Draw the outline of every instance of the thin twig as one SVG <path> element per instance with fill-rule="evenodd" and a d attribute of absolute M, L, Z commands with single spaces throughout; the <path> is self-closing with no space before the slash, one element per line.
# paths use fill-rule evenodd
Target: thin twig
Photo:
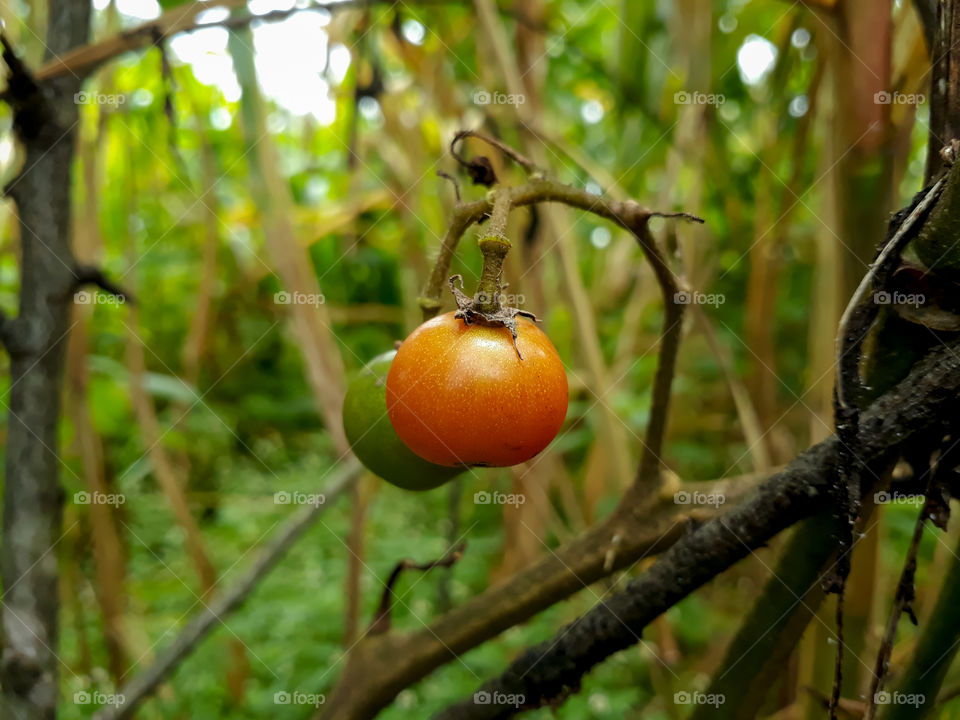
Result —
<path fill-rule="evenodd" d="M 886 677 L 900 619 L 905 612 L 915 627 L 918 623 L 913 607 L 915 596 L 915 579 L 919 549 L 925 526 L 928 521 L 945 531 L 949 512 L 950 483 L 953 479 L 959 440 L 950 438 L 950 444 L 941 454 L 932 467 L 928 466 L 919 479 L 927 478 L 923 486 L 924 503 L 918 514 L 897 587 L 875 664 L 864 720 L 873 720 L 876 713 L 876 695 L 881 691 Z M 921 452 L 920 457 L 929 459 L 929 452 Z"/>
<path fill-rule="evenodd" d="M 436 174 L 440 177 L 449 180 L 453 186 L 457 203 L 462 201 L 459 183 L 455 177 L 442 170 L 438 170 Z"/>
<path fill-rule="evenodd" d="M 867 705 L 863 720 L 873 720 L 876 712 L 876 695 L 882 688 L 901 615 L 905 612 L 909 614 L 914 625 L 918 624 L 912 608 L 914 597 L 914 583 L 919 547 L 928 515 L 927 500 L 918 515 L 910 545 L 908 549 L 895 594 L 893 605 L 888 616 L 884 634 L 876 660 L 870 689 L 866 700 Z"/>
<path fill-rule="evenodd" d="M 472 137 L 482 141 L 496 148 L 521 166 L 528 172 L 537 172 L 536 165 L 528 158 L 512 147 L 496 138 L 477 131 L 469 130 L 462 130 L 457 132 L 450 144 L 450 152 L 459 163 L 465 167 L 470 168 L 472 161 L 468 161 L 457 152 L 457 145 L 462 139 Z"/>
<path fill-rule="evenodd" d="M 99 288 L 123 301 L 135 304 L 135 300 L 131 293 L 109 279 L 100 267 L 85 265 L 74 268 L 75 280 L 68 294 L 72 294 L 77 290 L 86 285 L 92 285 Z"/>
<path fill-rule="evenodd" d="M 839 705 L 843 674 L 842 668 L 844 653 L 844 639 L 843 616 L 845 593 L 842 586 L 837 595 L 835 616 L 838 651 L 835 656 L 834 677 L 832 692 L 829 705 L 830 720 L 837 720 L 837 710 Z M 843 583 L 845 584 L 846 576 L 844 576 Z"/>
<path fill-rule="evenodd" d="M 390 629 L 394 593 L 393 589 L 404 570 L 411 570 L 428 571 L 435 568 L 449 568 L 459 561 L 466 547 L 466 541 L 462 541 L 457 546 L 440 558 L 426 563 L 417 563 L 408 559 L 400 561 L 394 568 L 385 584 L 384 589 L 379 606 L 369 628 L 368 633 L 374 635 L 386 632 Z"/>

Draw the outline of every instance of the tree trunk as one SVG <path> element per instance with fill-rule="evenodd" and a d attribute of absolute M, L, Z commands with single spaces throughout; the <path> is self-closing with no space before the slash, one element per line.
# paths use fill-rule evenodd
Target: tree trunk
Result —
<path fill-rule="evenodd" d="M 70 76 L 48 83 L 35 92 L 14 73 L 11 80 L 16 132 L 25 152 L 23 170 L 6 188 L 17 205 L 22 253 L 22 269 L 18 319 L 4 322 L 4 343 L 11 358 L 11 378 L 0 568 L 3 587 L 3 649 L 0 658 L 0 708 L 18 720 L 52 719 L 56 714 L 59 661 L 57 657 L 58 576 L 56 546 L 61 536 L 63 494 L 58 482 L 57 432 L 69 312 L 76 278 L 71 250 L 71 170 L 79 116 L 74 97 L 81 80 Z M 57 56 L 87 40 L 90 11 L 88 0 L 50 0 L 47 57 Z"/>

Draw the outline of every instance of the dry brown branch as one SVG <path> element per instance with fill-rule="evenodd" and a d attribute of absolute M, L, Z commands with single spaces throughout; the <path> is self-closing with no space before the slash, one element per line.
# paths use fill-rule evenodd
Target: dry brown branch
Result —
<path fill-rule="evenodd" d="M 418 631 L 403 633 L 393 632 L 364 637 L 352 652 L 322 715 L 325 720 L 355 720 L 372 717 L 400 690 L 418 681 L 436 668 L 556 603 L 582 590 L 590 584 L 665 550 L 682 538 L 688 527 L 700 524 L 715 514 L 714 508 L 675 504 L 672 492 L 668 495 L 649 498 L 641 508 L 623 503 L 608 519 L 540 559 L 537 563 L 501 583 L 497 584 Z M 691 483 L 683 487 L 708 493 L 722 492 L 731 503 L 752 487 L 752 478 L 741 482 Z M 615 543 L 618 551 L 612 555 L 608 552 Z M 404 658 L 400 663 L 387 658 Z"/>
<path fill-rule="evenodd" d="M 389 631 L 394 597 L 394 588 L 404 570 L 412 570 L 427 571 L 437 568 L 450 568 L 460 560 L 466 547 L 466 541 L 462 541 L 449 552 L 439 559 L 424 563 L 417 563 L 411 560 L 401 560 L 394 568 L 386 582 L 378 609 L 368 630 L 369 634 L 374 635 Z"/>

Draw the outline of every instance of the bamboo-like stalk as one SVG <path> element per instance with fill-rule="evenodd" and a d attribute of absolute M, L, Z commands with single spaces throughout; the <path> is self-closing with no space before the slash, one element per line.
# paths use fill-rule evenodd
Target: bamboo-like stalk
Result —
<path fill-rule="evenodd" d="M 124 615 L 125 552 L 111 504 L 94 502 L 88 506 L 96 577 L 96 593 L 101 612 L 111 674 L 117 680 L 126 672 L 128 651 Z M 102 439 L 94 423 L 87 390 L 89 383 L 88 351 L 93 305 L 76 305 L 76 324 L 68 342 L 66 368 L 67 388 L 66 409 L 74 427 L 85 480 L 91 496 L 105 496 L 110 493 L 104 468 Z M 97 171 L 101 145 L 99 131 L 96 136 L 81 142 L 79 148 L 85 190 L 83 212 L 77 226 L 75 244 L 78 259 L 85 264 L 95 264 L 99 259 L 102 244 L 98 227 L 100 178 Z"/>

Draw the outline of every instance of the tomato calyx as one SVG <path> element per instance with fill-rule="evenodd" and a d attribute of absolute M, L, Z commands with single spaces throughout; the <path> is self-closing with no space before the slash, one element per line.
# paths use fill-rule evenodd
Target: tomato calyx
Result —
<path fill-rule="evenodd" d="M 517 316 L 525 317 L 535 322 L 541 321 L 532 313 L 503 303 L 500 291 L 504 286 L 494 292 L 491 298 L 483 291 L 478 291 L 478 295 L 472 298 L 463 292 L 463 275 L 456 274 L 449 278 L 449 285 L 458 307 L 454 317 L 461 319 L 468 325 L 479 323 L 506 327 L 511 333 L 514 348 L 520 360 L 524 359 L 517 345 L 518 329 Z"/>

